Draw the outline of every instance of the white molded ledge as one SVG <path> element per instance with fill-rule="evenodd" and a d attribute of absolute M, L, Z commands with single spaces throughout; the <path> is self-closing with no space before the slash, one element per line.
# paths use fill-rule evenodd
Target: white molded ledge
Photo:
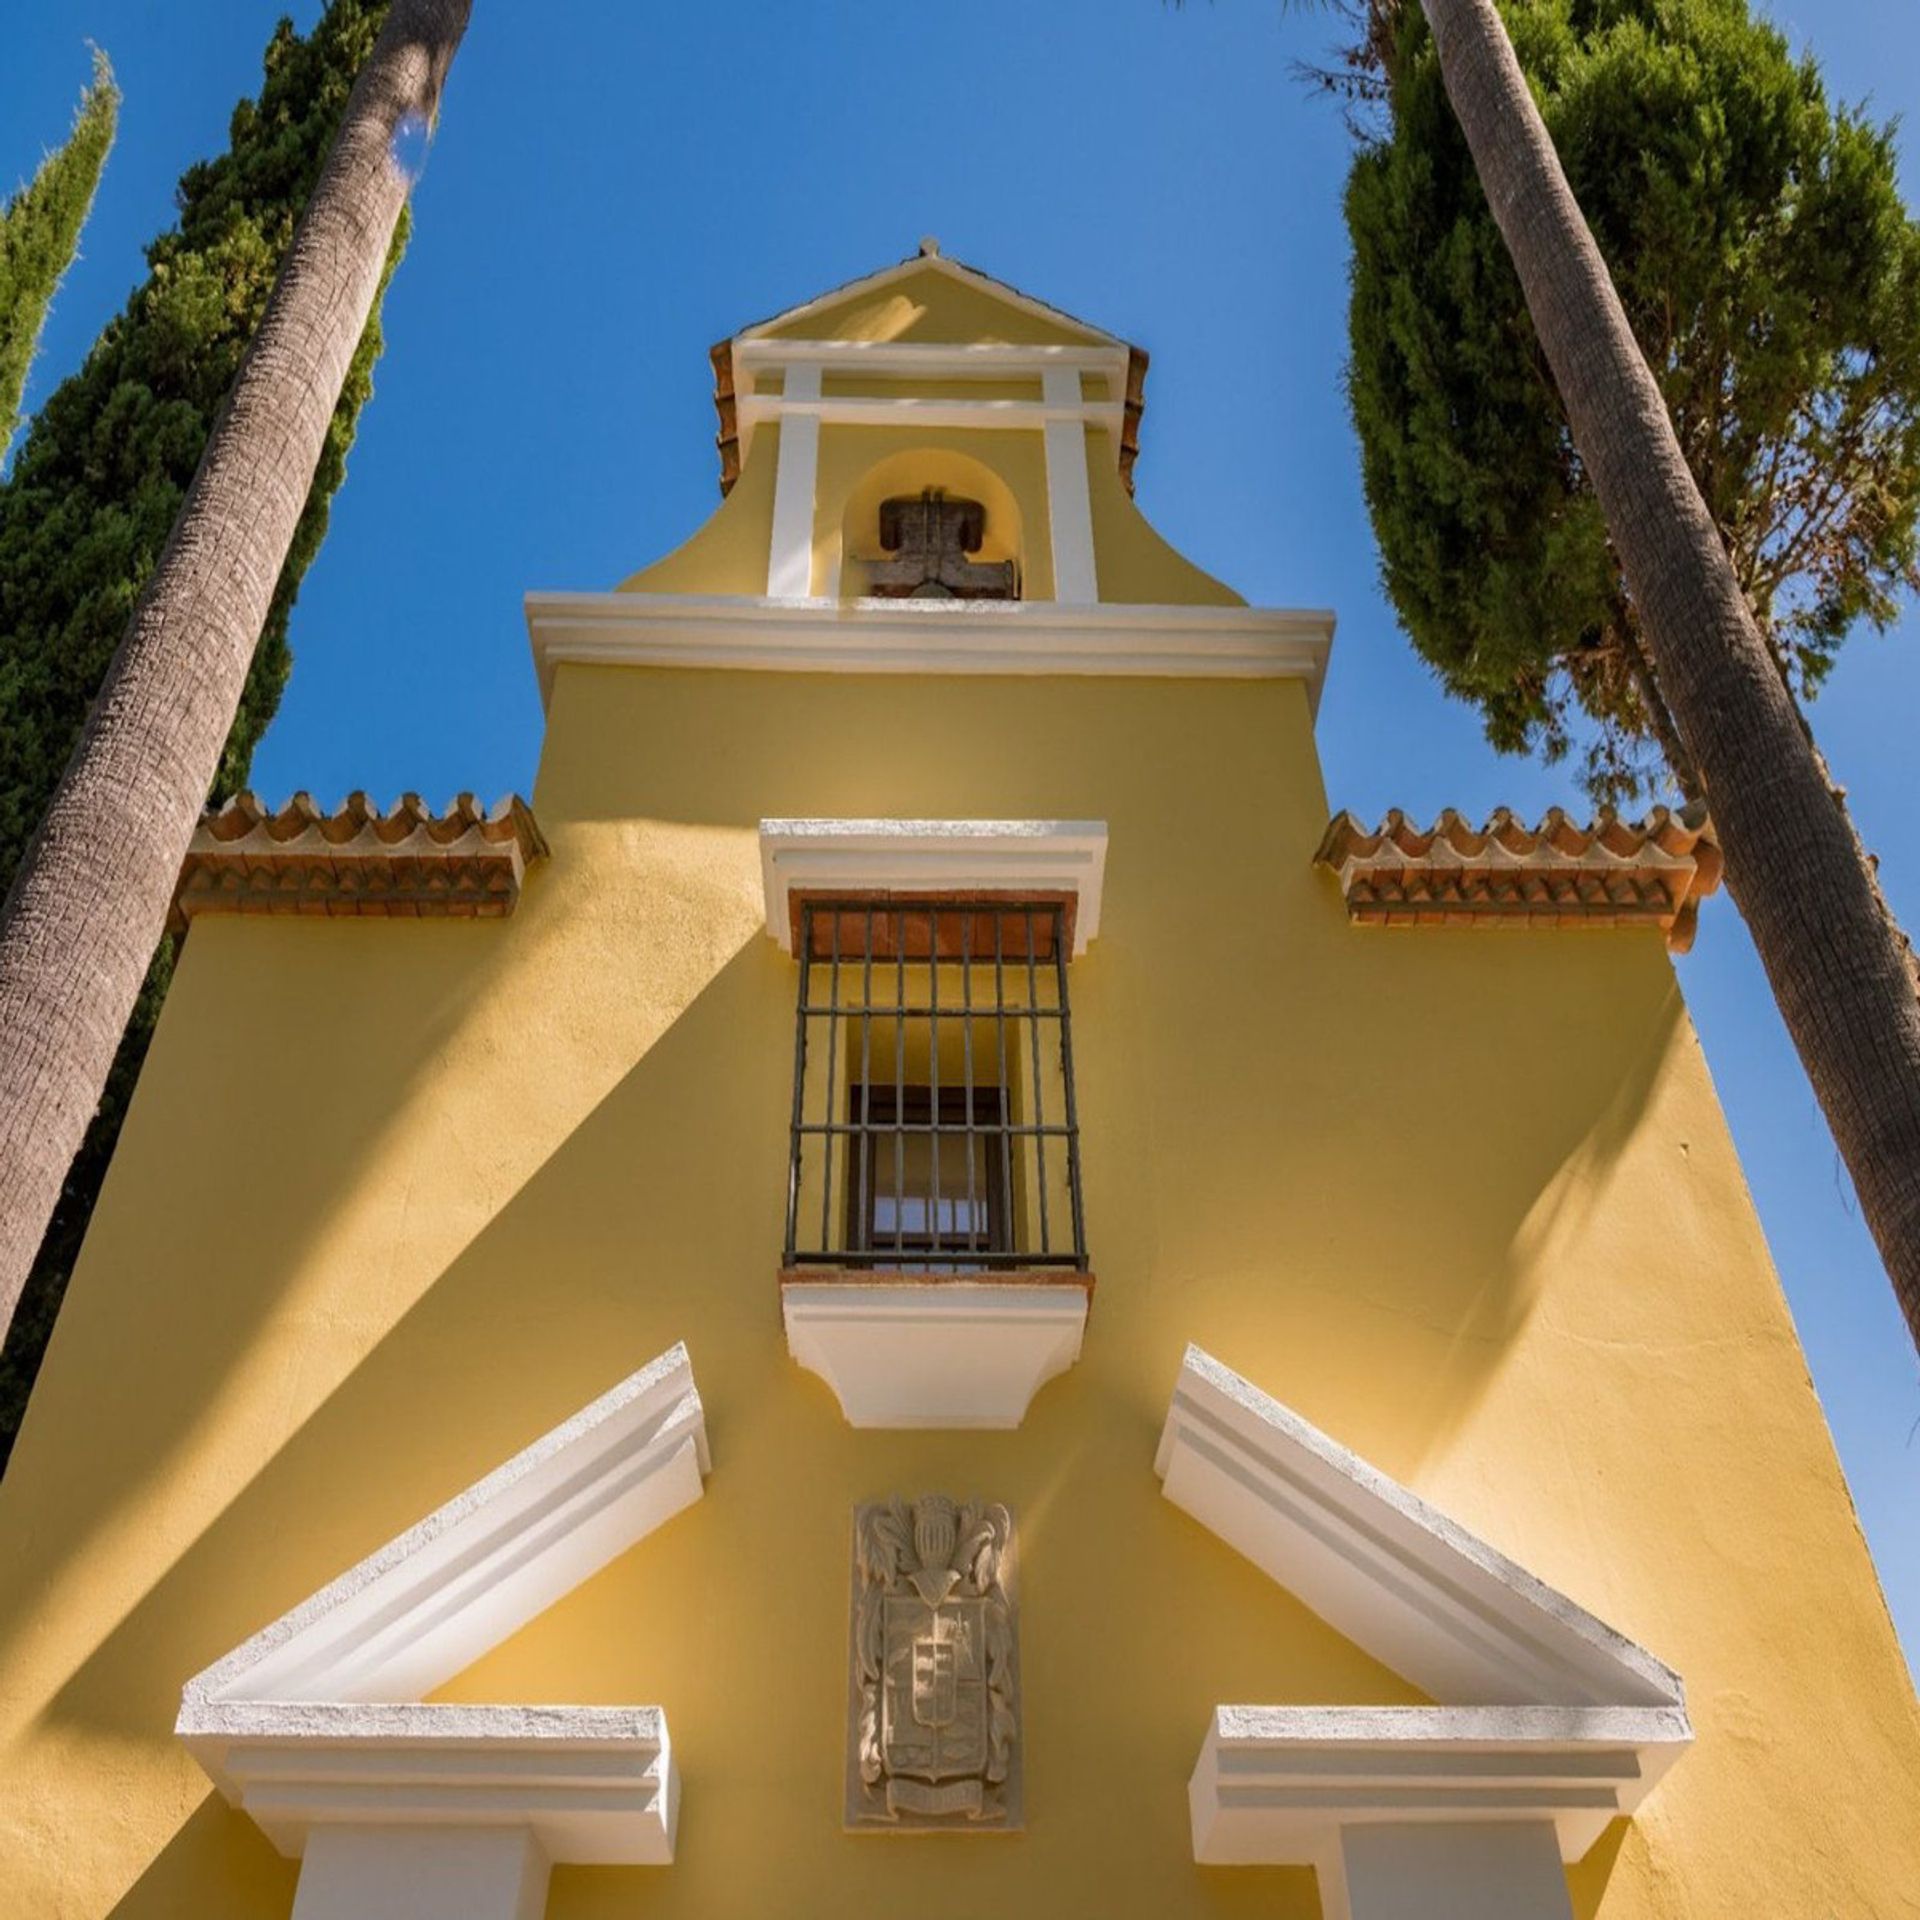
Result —
<path fill-rule="evenodd" d="M 1188 1348 L 1155 1461 L 1167 1496 L 1272 1576 L 1351 1640 L 1442 1703 L 1432 1707 L 1219 1707 L 1189 1786 L 1196 1860 L 1208 1863 L 1321 1865 L 1324 1897 L 1344 1912 L 1345 1890 L 1327 1885 L 1326 1861 L 1339 1857 L 1343 1831 L 1356 1826 L 1500 1825 L 1519 1833 L 1551 1824 L 1562 1860 L 1580 1859 L 1612 1818 L 1631 1813 L 1691 1739 L 1681 1679 L 1661 1662 L 1195 1346 Z"/>
<path fill-rule="evenodd" d="M 830 1385 L 850 1425 L 859 1428 L 1016 1428 L 1039 1388 L 1079 1358 L 1088 1310 L 1089 1282 L 1079 1276 L 1057 1283 L 935 1278 L 901 1284 L 862 1281 L 788 1280 L 782 1287 L 783 1318 L 791 1356 Z"/>
<path fill-rule="evenodd" d="M 525 597 L 525 613 L 543 704 L 550 702 L 556 668 L 569 663 L 715 670 L 1008 676 L 1100 676 L 1301 680 L 1316 710 L 1332 643 L 1334 616 L 1326 611 L 1219 606 L 1062 603 L 665 594 L 618 591 L 602 593 L 534 592 Z"/>
<path fill-rule="evenodd" d="M 1543 1822 L 1552 1825 L 1562 1861 L 1582 1859 L 1612 1819 L 1632 1812 L 1692 1737 L 1680 1706 L 1623 1708 L 1460 1707 L 1394 1708 L 1221 1706 L 1215 1710 L 1189 1789 L 1196 1860 L 1206 1864 L 1319 1863 L 1335 1829 L 1357 1825 L 1508 1824 Z"/>
<path fill-rule="evenodd" d="M 440 1704 L 358 1705 L 281 1704 L 229 1709 L 216 1733 L 187 1736 L 187 1742 L 233 1803 L 243 1808 L 284 1856 L 303 1857 L 314 1834 L 328 1828 L 522 1828 L 532 1833 L 548 1863 L 663 1865 L 671 1862 L 678 1787 L 663 1713 L 656 1707 L 464 1707 Z"/>
<path fill-rule="evenodd" d="M 793 895 L 828 892 L 957 895 L 988 893 L 1068 895 L 1074 899 L 1073 953 L 1080 956 L 1099 931 L 1107 840 L 1105 822 L 1029 820 L 768 819 L 759 824 L 766 931 L 788 952 L 793 951 Z"/>
<path fill-rule="evenodd" d="M 709 1458 L 702 1408 L 685 1348 L 676 1346 L 187 1683 L 175 1729 L 228 1800 L 248 1813 L 283 1853 L 300 1857 L 316 1829 L 430 1828 L 442 1835 L 440 1860 L 464 1867 L 449 1830 L 504 1829 L 532 1832 L 547 1863 L 660 1864 L 672 1859 L 677 1787 L 664 1715 L 659 1708 L 421 1704 L 435 1690 L 701 1495 Z"/>

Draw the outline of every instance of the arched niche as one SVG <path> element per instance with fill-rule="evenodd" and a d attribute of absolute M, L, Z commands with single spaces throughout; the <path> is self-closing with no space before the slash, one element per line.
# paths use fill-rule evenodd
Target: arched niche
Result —
<path fill-rule="evenodd" d="M 879 552 L 879 523 L 881 502 L 894 497 L 917 495 L 929 488 L 979 502 L 986 509 L 983 543 L 974 558 L 989 562 L 1013 560 L 1023 594 L 1034 593 L 1032 553 L 1028 543 L 1028 519 L 1014 484 L 984 461 L 948 448 L 923 445 L 881 458 L 865 468 L 848 488 L 836 530 L 838 593 L 843 598 L 864 597 L 870 590 L 869 559 Z"/>

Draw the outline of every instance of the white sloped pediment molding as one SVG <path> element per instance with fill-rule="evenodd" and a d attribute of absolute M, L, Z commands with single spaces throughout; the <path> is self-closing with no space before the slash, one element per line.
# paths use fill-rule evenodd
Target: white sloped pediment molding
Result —
<path fill-rule="evenodd" d="M 209 1667 L 185 1686 L 175 1730 L 225 1797 L 255 1820 L 282 1853 L 305 1859 L 298 1920 L 323 1920 L 363 1894 L 371 1868 L 345 1856 L 370 1833 L 419 1835 L 412 1920 L 441 1920 L 431 1887 L 444 1882 L 446 1911 L 495 1912 L 473 1888 L 495 1857 L 462 1850 L 462 1835 L 508 1830 L 526 1837 L 530 1867 L 499 1854 L 499 1872 L 525 1885 L 497 1910 L 517 1916 L 551 1864 L 666 1864 L 672 1857 L 679 1791 L 664 1712 L 656 1706 L 454 1705 L 424 1699 L 700 1496 L 710 1461 L 702 1406 L 685 1346 L 676 1345 Z M 339 1898 L 309 1896 L 308 1878 L 321 1856 Z"/>
<path fill-rule="evenodd" d="M 1196 1346 L 1187 1349 L 1155 1460 L 1166 1496 L 1271 1576 L 1357 1645 L 1433 1697 L 1434 1707 L 1220 1706 L 1215 1710 L 1190 1786 L 1195 1859 L 1206 1864 L 1307 1864 L 1319 1867 L 1328 1912 L 1368 1920 L 1401 1912 L 1392 1900 L 1360 1910 L 1345 1883 L 1392 1881 L 1375 1856 L 1405 1829 L 1479 1827 L 1478 1841 L 1552 1828 L 1558 1862 L 1581 1859 L 1611 1819 L 1633 1811 L 1692 1738 L 1680 1677 L 1650 1654 Z M 1563 1883 L 1532 1905 L 1516 1894 L 1511 1914 L 1554 1914 L 1566 1904 Z M 1356 1833 L 1378 1827 L 1363 1873 L 1352 1867 Z"/>

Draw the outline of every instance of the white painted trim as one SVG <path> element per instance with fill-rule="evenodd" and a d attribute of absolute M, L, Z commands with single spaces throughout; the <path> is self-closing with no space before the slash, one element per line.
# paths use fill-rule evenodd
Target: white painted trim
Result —
<path fill-rule="evenodd" d="M 991 892 L 1074 895 L 1075 902 L 1073 953 L 1080 956 L 1099 932 L 1107 841 L 1106 824 L 1098 821 L 989 821 L 766 819 L 759 828 L 766 933 L 788 952 L 793 951 L 790 900 L 795 892 L 851 891 L 950 895 Z"/>
<path fill-rule="evenodd" d="M 1316 1864 L 1353 1821 L 1552 1820 L 1567 1859 L 1580 1858 L 1609 1819 L 1632 1810 L 1692 1737 L 1678 1674 L 1199 1348 L 1188 1347 L 1155 1460 L 1166 1494 L 1363 1649 L 1443 1703 L 1433 1708 L 1221 1707 L 1189 1787 L 1197 1860 Z"/>
<path fill-rule="evenodd" d="M 1099 601 L 1087 466 L 1085 425 L 1090 413 L 1079 405 L 1080 375 L 1071 369 L 1049 368 L 1042 376 L 1047 413 L 1044 440 L 1055 601 L 1064 604 L 1093 604 Z M 1118 420 L 1113 420 L 1113 445 L 1118 446 Z"/>
<path fill-rule="evenodd" d="M 735 417 L 742 463 L 748 457 L 757 423 L 780 416 L 780 397 L 756 392 L 757 374 L 777 369 L 789 371 L 806 364 L 923 378 L 997 379 L 1062 366 L 1105 374 L 1110 389 L 1100 421 L 1111 426 L 1116 460 L 1123 431 L 1125 398 L 1131 348 L 1117 336 L 938 253 L 923 252 L 841 285 L 743 330 L 732 339 Z M 771 331 L 926 270 L 941 274 L 1012 309 L 1091 336 L 1086 343 L 1043 346 L 1000 343 L 868 342 L 771 337 Z M 968 403 L 922 402 L 902 415 L 897 401 L 829 402 L 837 411 L 817 416 L 841 424 L 1026 427 L 1045 424 L 1020 414 L 973 410 Z"/>
<path fill-rule="evenodd" d="M 939 343 L 743 337 L 734 345 L 734 370 L 775 371 L 812 364 L 830 372 L 902 379 L 962 379 L 997 380 L 1031 377 L 1059 367 L 1125 381 L 1130 351 L 1124 347 L 1013 344 L 987 342 Z M 1124 391 L 1108 397 L 1124 399 Z"/>
<path fill-rule="evenodd" d="M 1091 400 L 985 398 L 971 399 L 914 395 L 884 396 L 779 394 L 736 396 L 736 415 L 744 438 L 749 429 L 767 421 L 811 420 L 820 424 L 924 430 L 934 428 L 1040 430 L 1052 424 L 1099 425 L 1117 433 L 1124 421 L 1124 402 Z M 818 379 L 818 369 L 796 368 L 792 377 L 797 383 L 810 370 Z M 1077 374 L 1062 375 L 1077 384 Z"/>
<path fill-rule="evenodd" d="M 297 1852 L 314 1825 L 424 1819 L 430 1807 L 446 1823 L 541 1826 L 552 1860 L 619 1858 L 641 1864 L 671 1857 L 674 1798 L 671 1751 L 659 1709 L 419 1705 L 421 1700 L 701 1495 L 709 1456 L 701 1404 L 685 1348 L 677 1345 L 186 1683 L 175 1729 L 227 1798 L 258 1816 L 283 1850 Z M 574 1816 L 592 1827 L 591 1854 L 571 1854 Z"/>
<path fill-rule="evenodd" d="M 1044 430 L 1068 420 L 1106 428 L 1116 465 L 1124 432 L 1129 350 L 1124 347 L 1023 346 L 998 343 L 943 344 L 816 340 L 741 340 L 734 349 L 735 415 L 742 463 L 749 457 L 757 426 L 769 421 L 916 429 Z M 1039 400 L 971 399 L 922 395 L 823 395 L 821 377 L 827 373 L 916 382 L 1042 379 L 1042 396 Z M 1090 372 L 1106 382 L 1104 398 L 1084 399 L 1080 374 Z M 783 377 L 780 392 L 761 392 L 760 379 L 778 371 Z"/>
<path fill-rule="evenodd" d="M 1010 1429 L 1018 1427 L 1038 1389 L 1079 1359 L 1088 1311 L 1088 1287 L 1079 1282 L 1008 1284 L 966 1277 L 896 1285 L 790 1281 L 782 1286 L 783 1322 L 792 1359 L 827 1382 L 851 1427 L 870 1429 Z"/>
<path fill-rule="evenodd" d="M 821 369 L 815 365 L 794 367 L 788 379 L 791 401 L 781 426 L 772 515 L 767 590 L 769 597 L 805 598 L 811 593 L 820 419 L 804 409 L 807 402 L 818 403 L 821 389 Z"/>
<path fill-rule="evenodd" d="M 256 1635 L 187 1684 L 182 1701 L 186 1718 L 230 1701 L 385 1701 L 419 1699 L 449 1680 L 698 1496 L 709 1461 L 703 1411 L 685 1347 L 677 1345 Z"/>
<path fill-rule="evenodd" d="M 1103 603 L 1089 608 L 1048 601 L 828 600 L 793 601 L 747 596 L 535 592 L 526 596 L 525 611 L 543 702 L 550 702 L 555 669 L 562 663 L 817 673 L 1299 679 L 1316 710 L 1333 637 L 1334 616 L 1327 611 Z"/>

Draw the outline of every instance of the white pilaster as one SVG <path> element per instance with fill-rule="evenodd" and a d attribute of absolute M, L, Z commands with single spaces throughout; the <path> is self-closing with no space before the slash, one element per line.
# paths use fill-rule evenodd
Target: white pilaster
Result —
<path fill-rule="evenodd" d="M 549 1862 L 527 1828 L 336 1827 L 315 1829 L 304 1854 L 291 1920 L 544 1920 L 550 1874 Z"/>
<path fill-rule="evenodd" d="M 1572 1920 L 1572 1909 L 1554 1828 L 1549 1821 L 1444 1825 L 1355 1824 L 1346 1826 L 1317 1866 L 1323 1920 L 1551 1920 Z"/>
<path fill-rule="evenodd" d="M 1044 434 L 1055 599 L 1064 604 L 1091 604 L 1098 601 L 1080 372 L 1071 368 L 1049 367 L 1042 374 L 1044 404 L 1047 410 Z"/>
<path fill-rule="evenodd" d="M 820 422 L 818 412 L 783 409 L 780 423 L 767 590 L 773 598 L 804 598 L 810 596 Z M 822 370 L 818 364 L 797 364 L 786 369 L 783 399 L 800 402 L 819 402 L 822 390 Z"/>

